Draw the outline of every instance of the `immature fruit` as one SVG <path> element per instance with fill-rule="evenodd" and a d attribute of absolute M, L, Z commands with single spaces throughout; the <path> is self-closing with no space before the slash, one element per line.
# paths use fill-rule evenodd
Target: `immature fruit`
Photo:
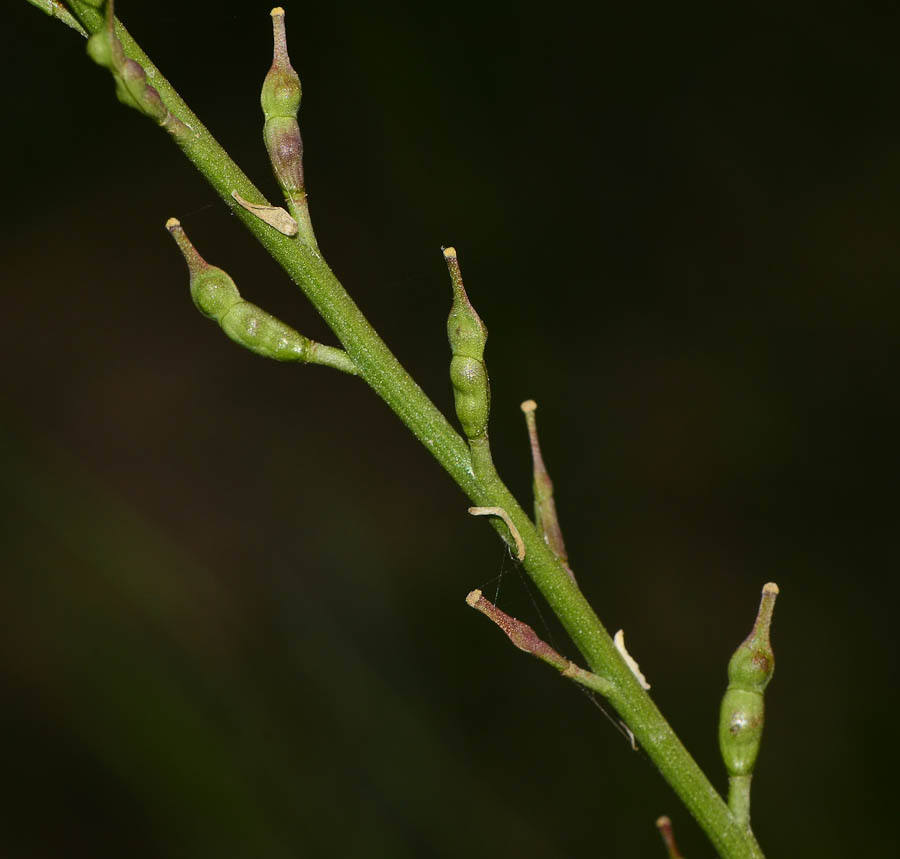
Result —
<path fill-rule="evenodd" d="M 752 773 L 761 742 L 764 720 L 764 691 L 774 673 L 774 656 L 770 641 L 770 629 L 773 607 L 779 589 L 773 582 L 764 587 L 758 615 L 751 633 L 733 654 L 728 667 L 729 683 L 720 708 L 719 739 L 720 751 L 730 776 L 748 776 Z"/>

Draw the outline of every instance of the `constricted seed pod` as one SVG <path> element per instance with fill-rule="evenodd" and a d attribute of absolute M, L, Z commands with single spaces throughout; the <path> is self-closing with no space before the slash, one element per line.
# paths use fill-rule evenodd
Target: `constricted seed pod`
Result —
<path fill-rule="evenodd" d="M 267 358 L 282 361 L 309 361 L 311 341 L 260 307 L 242 299 L 233 279 L 222 269 L 209 264 L 201 257 L 187 237 L 179 222 L 173 218 L 166 225 L 181 250 L 189 269 L 191 296 L 195 305 L 202 314 L 217 321 L 229 338 L 253 352 Z"/>
<path fill-rule="evenodd" d="M 722 756 L 730 776 L 748 776 L 752 773 L 760 746 L 764 720 L 764 691 L 774 673 L 774 656 L 770 641 L 770 628 L 773 608 L 778 589 L 773 582 L 764 587 L 758 615 L 751 633 L 735 652 L 729 663 L 728 670 L 729 685 L 723 698 L 720 712 L 719 741 Z"/>
<path fill-rule="evenodd" d="M 447 330 L 452 356 L 450 372 L 457 415 L 466 437 L 471 440 L 487 438 L 490 404 L 490 388 L 488 374 L 483 358 L 487 335 L 487 329 L 469 300 L 464 288 L 455 248 L 449 247 L 443 251 L 450 275 L 453 291 L 453 301 L 448 319 Z"/>
<path fill-rule="evenodd" d="M 265 117 L 264 140 L 275 174 L 286 195 L 291 199 L 304 193 L 304 184 L 302 163 L 303 147 L 297 117 L 302 95 L 301 81 L 291 65 L 287 49 L 284 11 L 280 6 L 271 11 L 273 26 L 273 62 L 264 80 L 261 93 L 261 103 Z"/>
<path fill-rule="evenodd" d="M 189 270 L 191 298 L 203 315 L 216 320 L 230 339 L 260 356 L 284 362 L 312 363 L 331 367 L 352 375 L 358 375 L 358 369 L 347 353 L 341 349 L 312 341 L 255 304 L 243 300 L 231 277 L 223 270 L 207 263 L 193 246 L 177 219 L 171 217 L 166 223 L 166 227 L 181 251 Z"/>

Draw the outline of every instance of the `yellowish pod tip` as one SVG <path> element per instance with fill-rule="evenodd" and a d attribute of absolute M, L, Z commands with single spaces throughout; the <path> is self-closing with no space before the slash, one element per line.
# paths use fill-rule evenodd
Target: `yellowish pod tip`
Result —
<path fill-rule="evenodd" d="M 661 835 L 669 857 L 669 859 L 682 859 L 682 855 L 679 851 L 674 838 L 672 823 L 669 817 L 664 815 L 660 817 L 656 820 L 656 825 Z"/>
<path fill-rule="evenodd" d="M 284 16 L 285 12 L 283 7 L 274 7 L 269 14 L 273 17 L 278 16 Z"/>
<path fill-rule="evenodd" d="M 534 412 L 537 408 L 537 404 L 532 398 L 521 403 L 520 407 L 524 414 L 528 414 Z"/>
<path fill-rule="evenodd" d="M 777 584 L 773 582 L 769 582 L 763 586 L 763 594 L 771 594 L 776 595 L 780 592 L 779 588 Z"/>
<path fill-rule="evenodd" d="M 482 596 L 482 592 L 480 589 L 476 589 L 467 594 L 466 601 L 469 606 L 474 607 L 478 603 Z"/>
<path fill-rule="evenodd" d="M 166 221 L 165 225 L 166 229 L 171 231 L 173 229 L 181 226 L 180 222 L 177 218 L 171 217 Z"/>
<path fill-rule="evenodd" d="M 451 246 L 442 249 L 445 259 L 456 259 L 457 255 L 456 249 Z"/>

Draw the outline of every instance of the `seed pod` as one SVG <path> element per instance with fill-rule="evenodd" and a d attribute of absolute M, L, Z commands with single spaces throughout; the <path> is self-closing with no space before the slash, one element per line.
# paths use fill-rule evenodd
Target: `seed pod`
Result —
<path fill-rule="evenodd" d="M 274 50 L 272 65 L 264 80 L 261 95 L 261 103 L 265 117 L 264 140 L 274 171 L 282 188 L 289 199 L 304 194 L 304 184 L 302 164 L 303 147 L 297 117 L 302 95 L 300 79 L 290 63 L 287 49 L 284 10 L 277 6 L 272 12 Z"/>
<path fill-rule="evenodd" d="M 777 584 L 769 583 L 764 587 L 758 615 L 751 633 L 735 652 L 729 663 L 728 670 L 729 683 L 721 705 L 719 731 L 720 750 L 730 777 L 751 776 L 760 745 L 764 719 L 764 706 L 763 693 L 774 672 L 774 656 L 770 641 L 770 628 L 775 599 L 778 592 Z"/>
<path fill-rule="evenodd" d="M 455 249 L 449 246 L 443 251 L 450 275 L 454 296 L 447 326 L 448 336 L 452 354 L 450 377 L 453 386 L 456 412 L 465 435 L 469 440 L 486 438 L 490 405 L 490 391 L 489 380 L 483 357 L 487 336 L 487 329 L 471 304 L 465 291 Z"/>
<path fill-rule="evenodd" d="M 87 44 L 87 53 L 98 64 L 110 70 L 114 79 L 116 95 L 120 102 L 143 113 L 155 121 L 177 139 L 189 132 L 188 127 L 170 113 L 157 90 L 147 82 L 146 72 L 136 60 L 126 58 L 123 47 L 115 31 L 112 0 L 107 1 L 105 26 L 89 38 Z"/>
<path fill-rule="evenodd" d="M 279 361 L 313 363 L 331 367 L 352 375 L 359 374 L 356 365 L 344 350 L 310 340 L 258 306 L 242 299 L 238 290 L 230 276 L 220 268 L 208 264 L 194 248 L 177 219 L 171 217 L 165 225 L 181 251 L 189 269 L 191 297 L 200 312 L 217 322 L 230 339 L 258 355 Z"/>

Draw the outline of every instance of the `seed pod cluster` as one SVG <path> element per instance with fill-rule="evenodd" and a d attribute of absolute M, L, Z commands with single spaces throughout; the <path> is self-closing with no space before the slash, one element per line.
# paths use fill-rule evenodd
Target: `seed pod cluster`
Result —
<path fill-rule="evenodd" d="M 113 1 L 109 0 L 107 7 L 106 25 L 91 36 L 87 43 L 87 53 L 97 64 L 109 69 L 113 76 L 118 100 L 125 105 L 135 109 L 149 117 L 176 137 L 186 132 L 188 128 L 169 112 L 157 90 L 147 82 L 146 72 L 138 62 L 126 57 L 121 43 L 115 31 L 113 13 Z"/>
<path fill-rule="evenodd" d="M 483 357 L 488 332 L 486 327 L 472 306 L 464 289 L 456 251 L 451 246 L 443 250 L 452 282 L 454 296 L 447 327 L 452 356 L 450 370 L 450 377 L 453 387 L 456 413 L 467 438 L 471 440 L 486 439 L 490 406 L 490 388 L 488 375 Z"/>
<path fill-rule="evenodd" d="M 290 63 L 287 49 L 284 10 L 277 6 L 272 12 L 274 44 L 273 63 L 264 80 L 261 95 L 261 102 L 265 119 L 263 134 L 265 143 L 274 172 L 286 196 L 291 199 L 305 194 L 302 162 L 303 146 L 297 118 L 302 92 L 300 79 Z"/>
<path fill-rule="evenodd" d="M 735 652 L 729 663 L 728 670 L 729 683 L 721 705 L 719 731 L 720 750 L 730 777 L 751 776 L 761 742 L 764 718 L 764 691 L 774 673 L 774 656 L 770 641 L 770 629 L 773 607 L 779 589 L 773 582 L 764 587 L 758 616 L 750 634 Z"/>

